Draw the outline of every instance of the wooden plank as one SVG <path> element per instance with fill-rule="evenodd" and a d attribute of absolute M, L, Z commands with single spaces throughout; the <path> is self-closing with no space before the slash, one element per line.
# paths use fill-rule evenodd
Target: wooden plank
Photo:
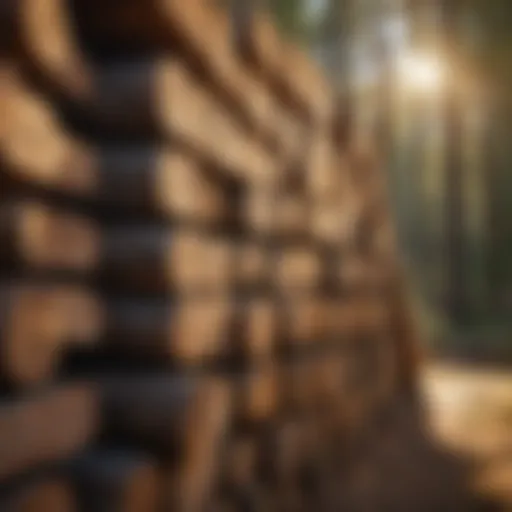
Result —
<path fill-rule="evenodd" d="M 113 300 L 108 307 L 104 348 L 124 354 L 185 364 L 196 364 L 218 358 L 222 358 L 228 354 L 230 331 L 233 320 L 233 304 L 229 299 L 219 296 L 217 297 L 192 297 L 175 301 L 161 300 Z"/>
<path fill-rule="evenodd" d="M 282 496 L 282 491 L 299 485 L 299 478 L 304 456 L 304 442 L 305 432 L 304 425 L 299 421 L 291 419 L 282 421 L 272 430 L 265 440 L 265 446 L 263 454 L 264 458 L 263 466 L 266 468 L 265 475 L 271 485 L 275 486 L 275 491 Z"/>
<path fill-rule="evenodd" d="M 311 290 L 318 286 L 320 279 L 322 264 L 320 256 L 314 250 L 307 247 L 287 247 L 277 253 L 275 261 L 275 280 L 276 286 L 280 293 L 284 294 L 299 290 Z"/>
<path fill-rule="evenodd" d="M 374 258 L 363 258 L 354 254 L 345 256 L 340 258 L 337 264 L 335 277 L 341 287 L 351 293 L 367 293 L 372 290 L 377 293 L 386 291 L 391 284 L 394 276 L 394 269 L 378 260 Z"/>
<path fill-rule="evenodd" d="M 386 332 L 376 339 L 371 356 L 370 365 L 370 373 L 373 370 L 372 378 L 373 390 L 371 399 L 375 408 L 382 407 L 389 403 L 393 398 L 397 389 L 398 379 L 398 357 L 396 351 L 396 347 L 392 338 Z"/>
<path fill-rule="evenodd" d="M 270 81 L 275 89 L 286 95 L 290 101 L 294 105 L 306 116 L 315 121 L 323 121 L 328 120 L 334 103 L 333 93 L 326 79 L 310 58 L 294 44 L 280 39 L 276 29 L 269 15 L 262 11 L 256 11 L 252 15 L 242 41 L 242 51 L 246 58 L 256 66 Z"/>
<path fill-rule="evenodd" d="M 180 459 L 193 448 L 194 443 L 202 444 L 200 432 L 211 440 L 213 433 L 208 433 L 221 418 L 228 418 L 230 407 L 230 388 L 220 379 L 205 377 L 191 377 L 178 375 L 170 376 L 156 373 L 151 375 L 123 376 L 99 376 L 104 404 L 104 411 L 108 430 L 118 437 L 150 448 L 163 458 L 176 456 Z"/>
<path fill-rule="evenodd" d="M 262 245 L 255 242 L 245 241 L 241 241 L 235 248 L 236 253 L 235 272 L 237 285 L 244 290 L 253 290 L 257 288 L 262 288 L 269 284 L 270 280 L 270 253 L 269 249 Z"/>
<path fill-rule="evenodd" d="M 302 121 L 280 102 L 276 99 L 272 108 L 271 119 L 272 123 L 275 127 L 275 136 L 278 146 L 278 152 L 280 160 L 288 165 L 300 165 L 303 153 L 304 145 L 308 140 L 308 136 L 307 129 Z"/>
<path fill-rule="evenodd" d="M 310 362 L 310 369 L 309 376 L 310 388 L 309 393 L 312 398 L 309 404 L 310 409 L 316 410 L 319 420 L 322 415 L 322 421 L 328 416 L 343 416 L 343 412 L 341 410 L 346 408 L 351 399 L 352 388 L 349 383 L 352 361 L 341 348 L 336 346 L 337 350 L 327 350 L 313 358 Z M 338 428 L 340 424 L 336 424 Z"/>
<path fill-rule="evenodd" d="M 315 409 L 317 396 L 316 393 L 314 373 L 315 367 L 312 357 L 307 357 L 296 360 L 289 361 L 283 366 L 280 378 L 280 392 L 282 396 L 283 405 L 283 409 L 291 414 L 310 412 Z"/>
<path fill-rule="evenodd" d="M 232 277 L 233 254 L 231 244 L 227 238 L 210 236 L 192 230 L 182 229 L 169 230 L 156 228 L 135 227 L 109 229 L 105 236 L 102 270 L 105 280 L 117 288 L 140 293 L 161 293 L 176 292 L 184 294 L 209 294 L 227 292 L 233 281 Z"/>
<path fill-rule="evenodd" d="M 33 182 L 41 186 L 53 186 L 58 183 L 60 189 L 68 191 L 87 191 L 96 187 L 96 177 L 87 165 L 83 165 L 87 155 L 82 146 L 72 141 L 62 128 L 57 116 L 42 95 L 35 92 L 22 83 L 18 75 L 9 70 L 1 68 L 0 93 L 3 114 L 0 135 L 0 167 L 2 171 L 21 180 Z"/>
<path fill-rule="evenodd" d="M 232 341 L 233 347 L 233 352 L 246 358 L 253 363 L 269 360 L 274 352 L 276 347 L 278 323 L 278 313 L 275 302 L 272 298 L 263 296 L 256 296 L 254 297 L 242 298 L 237 304 L 237 322 Z"/>
<path fill-rule="evenodd" d="M 96 2 L 78 2 L 78 11 L 89 40 L 94 40 L 104 48 L 117 47 L 129 52 L 130 50 L 175 51 L 177 47 L 191 60 L 199 64 L 218 95 L 236 108 L 256 131 L 267 128 L 267 117 L 270 111 L 269 103 L 270 97 L 248 70 L 244 69 L 238 61 L 232 38 L 230 20 L 225 11 L 204 0 L 192 0 L 185 5 L 174 0 L 152 0 L 148 2 L 137 1 L 111 2 L 107 5 Z"/>
<path fill-rule="evenodd" d="M 5 512 L 73 512 L 78 510 L 73 490 L 66 479 L 57 477 L 44 477 L 20 484 L 0 497 L 0 509 Z"/>
<path fill-rule="evenodd" d="M 317 200 L 338 199 L 344 189 L 349 186 L 349 179 L 348 173 L 345 167 L 339 165 L 339 161 L 335 158 L 335 154 L 332 142 L 324 129 L 319 129 L 314 135 L 307 152 L 305 160 L 306 170 L 306 185 L 308 192 L 312 198 Z"/>
<path fill-rule="evenodd" d="M 351 194 L 344 194 L 337 198 L 323 201 L 315 202 L 310 206 L 310 231 L 313 238 L 325 245 L 332 247 L 341 249 L 346 248 L 352 248 L 357 242 L 358 237 L 362 228 L 361 223 L 361 205 L 357 198 Z"/>
<path fill-rule="evenodd" d="M 90 270 L 96 266 L 99 258 L 100 242 L 100 234 L 96 225 L 92 221 L 65 211 L 40 202 L 20 199 L 8 201 L 0 205 L 0 262 L 13 267 L 35 271 L 56 270 L 81 272 Z"/>
<path fill-rule="evenodd" d="M 94 195 L 103 203 L 151 212 L 167 218 L 184 219 L 207 224 L 217 224 L 225 222 L 230 218 L 230 206 L 231 200 L 229 187 L 214 175 L 205 163 L 195 159 L 175 145 L 171 144 L 165 148 L 154 146 L 126 146 L 121 149 L 110 147 L 104 147 L 93 156 L 93 162 L 90 167 L 91 173 L 97 173 L 100 177 Z"/>
<path fill-rule="evenodd" d="M 285 86 L 288 92 L 302 107 L 308 117 L 314 125 L 321 124 L 325 122 L 331 122 L 335 106 L 335 101 L 334 94 L 326 78 L 313 61 L 304 51 L 294 44 L 290 43 L 285 43 L 281 55 L 283 69 L 282 70 Z"/>
<path fill-rule="evenodd" d="M 258 445 L 254 437 L 247 435 L 240 435 L 232 439 L 225 452 L 223 463 L 223 484 L 228 491 L 236 495 L 240 495 L 245 490 L 249 490 L 257 478 L 258 450 Z"/>
<path fill-rule="evenodd" d="M 199 511 L 207 501 L 218 472 L 218 454 L 223 441 L 230 416 L 231 392 L 225 382 L 216 378 L 162 377 L 154 375 L 150 377 L 138 377 L 112 378 L 103 382 L 106 417 L 110 430 L 117 435 L 155 449 L 160 457 L 169 457 L 169 467 L 164 488 L 163 510 Z"/>
<path fill-rule="evenodd" d="M 0 405 L 0 479 L 4 480 L 42 465 L 62 460 L 72 456 L 83 448 L 91 439 L 95 433 L 98 425 L 97 396 L 93 387 L 85 384 L 75 384 L 56 388 L 23 398 L 14 402 L 5 402 Z"/>
<path fill-rule="evenodd" d="M 274 79 L 280 76 L 282 65 L 283 42 L 280 38 L 277 30 L 272 20 L 268 14 L 262 10 L 257 10 L 252 12 L 245 31 L 241 34 L 240 43 L 240 48 L 243 56 L 266 77 Z"/>
<path fill-rule="evenodd" d="M 84 97 L 90 93 L 93 80 L 93 71 L 81 49 L 76 36 L 69 4 L 62 0 L 4 0 L 0 7 L 0 41 L 2 48 L 10 57 L 14 57 L 46 86 L 70 98 Z"/>
<path fill-rule="evenodd" d="M 120 148 L 105 146 L 98 148 L 87 147 L 67 135 L 49 106 L 42 98 L 22 85 L 15 77 L 8 75 L 0 83 L 2 90 L 2 101 L 5 97 L 5 126 L 2 130 L 0 145 L 1 170 L 14 180 L 24 182 L 129 208 L 149 211 L 167 217 L 175 217 L 215 223 L 226 220 L 228 215 L 229 191 L 220 180 L 215 178 L 204 163 L 195 161 L 191 156 L 173 144 L 166 148 L 144 145 L 127 146 Z"/>
<path fill-rule="evenodd" d="M 250 136 L 200 79 L 176 58 L 155 60 L 143 60 L 127 63 L 115 63 L 102 67 L 98 73 L 96 94 L 79 112 L 106 133 L 132 137 L 157 136 L 165 140 L 178 139 L 200 153 L 210 158 L 220 167 L 227 170 L 234 176 L 243 180 L 266 180 L 272 173 L 273 161 L 265 150 L 257 145 Z"/>
<path fill-rule="evenodd" d="M 276 189 L 272 186 L 262 185 L 264 186 L 247 187 L 241 201 L 241 219 L 242 225 L 251 235 L 266 239 L 275 234 L 276 214 Z"/>
<path fill-rule="evenodd" d="M 261 424 L 269 421 L 278 413 L 280 405 L 278 370 L 275 366 L 270 364 L 253 369 L 242 375 L 235 375 L 233 385 L 236 392 L 235 397 L 235 419 L 239 424 L 252 426 Z"/>
<path fill-rule="evenodd" d="M 80 114 L 103 128 L 110 135 L 148 135 L 150 131 L 160 135 L 170 144 L 176 139 L 185 142 L 232 178 L 257 181 L 269 179 L 273 172 L 273 163 L 266 151 L 258 147 L 248 134 L 243 132 L 225 108 L 194 78 L 184 65 L 175 60 L 139 61 L 128 64 L 115 64 L 102 68 L 98 75 L 97 93 L 80 107 Z M 63 130 L 57 117 L 42 97 L 22 84 L 15 74 L 4 71 L 5 77 L 1 84 L 4 113 L 0 153 L 2 166 L 19 176 L 27 176 L 41 185 L 51 186 L 58 182 L 59 188 L 72 192 L 93 193 L 103 184 L 98 169 L 102 155 L 71 139 Z M 112 163 L 127 166 L 126 159 L 117 152 Z M 162 163 L 153 155 L 142 155 L 151 161 L 151 168 Z M 70 162 L 74 164 L 70 173 Z"/>
<path fill-rule="evenodd" d="M 276 231 L 278 236 L 294 238 L 307 236 L 308 232 L 309 214 L 309 206 L 305 197 L 300 197 L 303 195 L 283 192 L 276 203 Z"/>
<path fill-rule="evenodd" d="M 332 247 L 341 247 L 352 232 L 347 229 L 348 233 L 344 232 L 348 225 L 348 219 L 343 214 L 340 203 L 337 201 L 335 202 L 322 202 L 318 204 L 313 204 L 310 208 L 309 227 L 312 238 L 324 245 Z M 352 231 L 355 227 L 354 224 L 349 224 Z"/>
<path fill-rule="evenodd" d="M 311 295 L 307 296 L 291 296 L 283 297 L 281 305 L 283 318 L 283 337 L 282 341 L 286 348 L 291 348 L 307 346 L 313 343 L 320 343 L 333 335 L 331 313 L 328 301 L 319 296 Z"/>
<path fill-rule="evenodd" d="M 271 120 L 272 98 L 270 92 L 258 79 L 257 74 L 239 62 L 236 46 L 233 41 L 233 36 L 232 20 L 227 11 L 202 1 L 203 20 L 210 19 L 211 27 L 209 33 L 210 52 L 215 48 L 215 53 L 210 53 L 205 62 L 205 66 L 210 72 L 214 83 L 220 91 L 224 90 L 235 100 L 241 111 L 245 113 L 257 136 L 273 133 Z"/>
<path fill-rule="evenodd" d="M 390 312 L 389 305 L 383 297 L 366 297 L 357 297 L 349 298 L 331 303 L 330 314 L 330 323 L 336 335 L 347 336 L 355 336 L 360 337 L 373 336 L 379 333 L 387 332 L 390 320 Z"/>
<path fill-rule="evenodd" d="M 86 453 L 71 463 L 69 470 L 76 487 L 79 500 L 83 509 L 98 512 L 108 512 L 115 511 L 124 512 L 139 511 L 150 512 L 158 510 L 159 476 L 155 461 L 150 457 L 136 452 L 105 449 Z"/>
<path fill-rule="evenodd" d="M 396 370 L 397 388 L 412 396 L 417 396 L 418 391 L 420 370 L 422 358 L 422 348 L 421 335 L 415 322 L 410 299 L 402 274 L 398 274 L 395 284 L 388 299 L 389 313 L 389 334 L 394 346 L 394 352 L 396 356 Z"/>
<path fill-rule="evenodd" d="M 0 341 L 3 353 L 1 368 L 1 375 L 4 381 L 16 386 L 29 386 L 49 380 L 54 373 L 59 362 L 62 350 L 68 345 L 95 342 L 103 327 L 102 310 L 95 297 L 85 290 L 78 288 L 56 285 L 34 284 L 27 282 L 7 282 L 0 285 Z"/>

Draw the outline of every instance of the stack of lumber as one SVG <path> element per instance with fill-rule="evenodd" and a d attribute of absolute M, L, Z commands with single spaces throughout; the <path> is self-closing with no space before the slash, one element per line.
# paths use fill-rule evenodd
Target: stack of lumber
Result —
<path fill-rule="evenodd" d="M 280 38 L 264 13 L 257 13 L 236 46 L 228 15 L 206 0 L 8 0 L 0 5 L 1 80 L 0 155 L 0 390 L 0 511 L 139 511 L 302 510 L 333 507 L 347 445 L 413 378 L 410 332 L 399 297 L 392 234 L 374 163 L 355 144 L 342 146 L 336 136 L 336 102 L 327 82 L 302 51 Z"/>

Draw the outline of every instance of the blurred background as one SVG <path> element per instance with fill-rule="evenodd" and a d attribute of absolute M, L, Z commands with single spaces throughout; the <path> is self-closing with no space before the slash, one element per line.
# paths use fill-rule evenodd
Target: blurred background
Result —
<path fill-rule="evenodd" d="M 303 44 L 326 71 L 342 95 L 348 95 L 361 129 L 378 136 L 404 266 L 428 362 L 423 369 L 423 382 L 435 431 L 450 447 L 475 455 L 479 462 L 478 481 L 481 486 L 510 494 L 512 475 L 512 379 L 510 369 L 512 361 L 512 147 L 510 143 L 512 109 L 512 3 L 507 0 L 273 0 L 267 2 L 283 32 Z"/>
<path fill-rule="evenodd" d="M 377 130 L 381 136 L 381 153 L 385 158 L 388 184 L 404 261 L 427 347 L 435 353 L 479 360 L 512 361 L 512 344 L 509 340 L 512 324 L 512 229 L 510 196 L 512 151 L 508 142 L 512 115 L 511 102 L 512 4 L 505 0 L 271 0 L 245 1 L 247 7 L 262 4 L 272 12 L 283 34 L 302 44 L 322 65 L 342 95 L 350 95 L 362 128 Z"/>

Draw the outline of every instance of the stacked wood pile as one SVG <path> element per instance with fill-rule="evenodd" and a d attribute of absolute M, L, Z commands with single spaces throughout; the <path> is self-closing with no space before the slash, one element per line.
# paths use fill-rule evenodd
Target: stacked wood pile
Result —
<path fill-rule="evenodd" d="M 0 324 L 2 401 L 0 405 L 0 511 L 104 511 L 303 510 L 332 507 L 352 437 L 412 381 L 410 340 L 396 281 L 392 236 L 374 165 L 351 141 L 341 137 L 334 95 L 318 70 L 296 47 L 280 39 L 265 14 L 257 14 L 236 46 L 227 14 L 205 0 L 9 0 L 0 5 L 1 74 L 0 187 Z"/>

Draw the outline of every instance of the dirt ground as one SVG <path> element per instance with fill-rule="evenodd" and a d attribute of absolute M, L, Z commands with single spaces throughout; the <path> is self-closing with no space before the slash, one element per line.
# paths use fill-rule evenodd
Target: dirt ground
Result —
<path fill-rule="evenodd" d="M 428 416 L 432 433 L 446 449 L 468 458 L 473 462 L 471 478 L 476 490 L 484 496 L 498 503 L 503 510 L 512 511 L 512 370 L 494 369 L 452 365 L 432 364 L 425 369 L 423 386 L 428 408 Z"/>

